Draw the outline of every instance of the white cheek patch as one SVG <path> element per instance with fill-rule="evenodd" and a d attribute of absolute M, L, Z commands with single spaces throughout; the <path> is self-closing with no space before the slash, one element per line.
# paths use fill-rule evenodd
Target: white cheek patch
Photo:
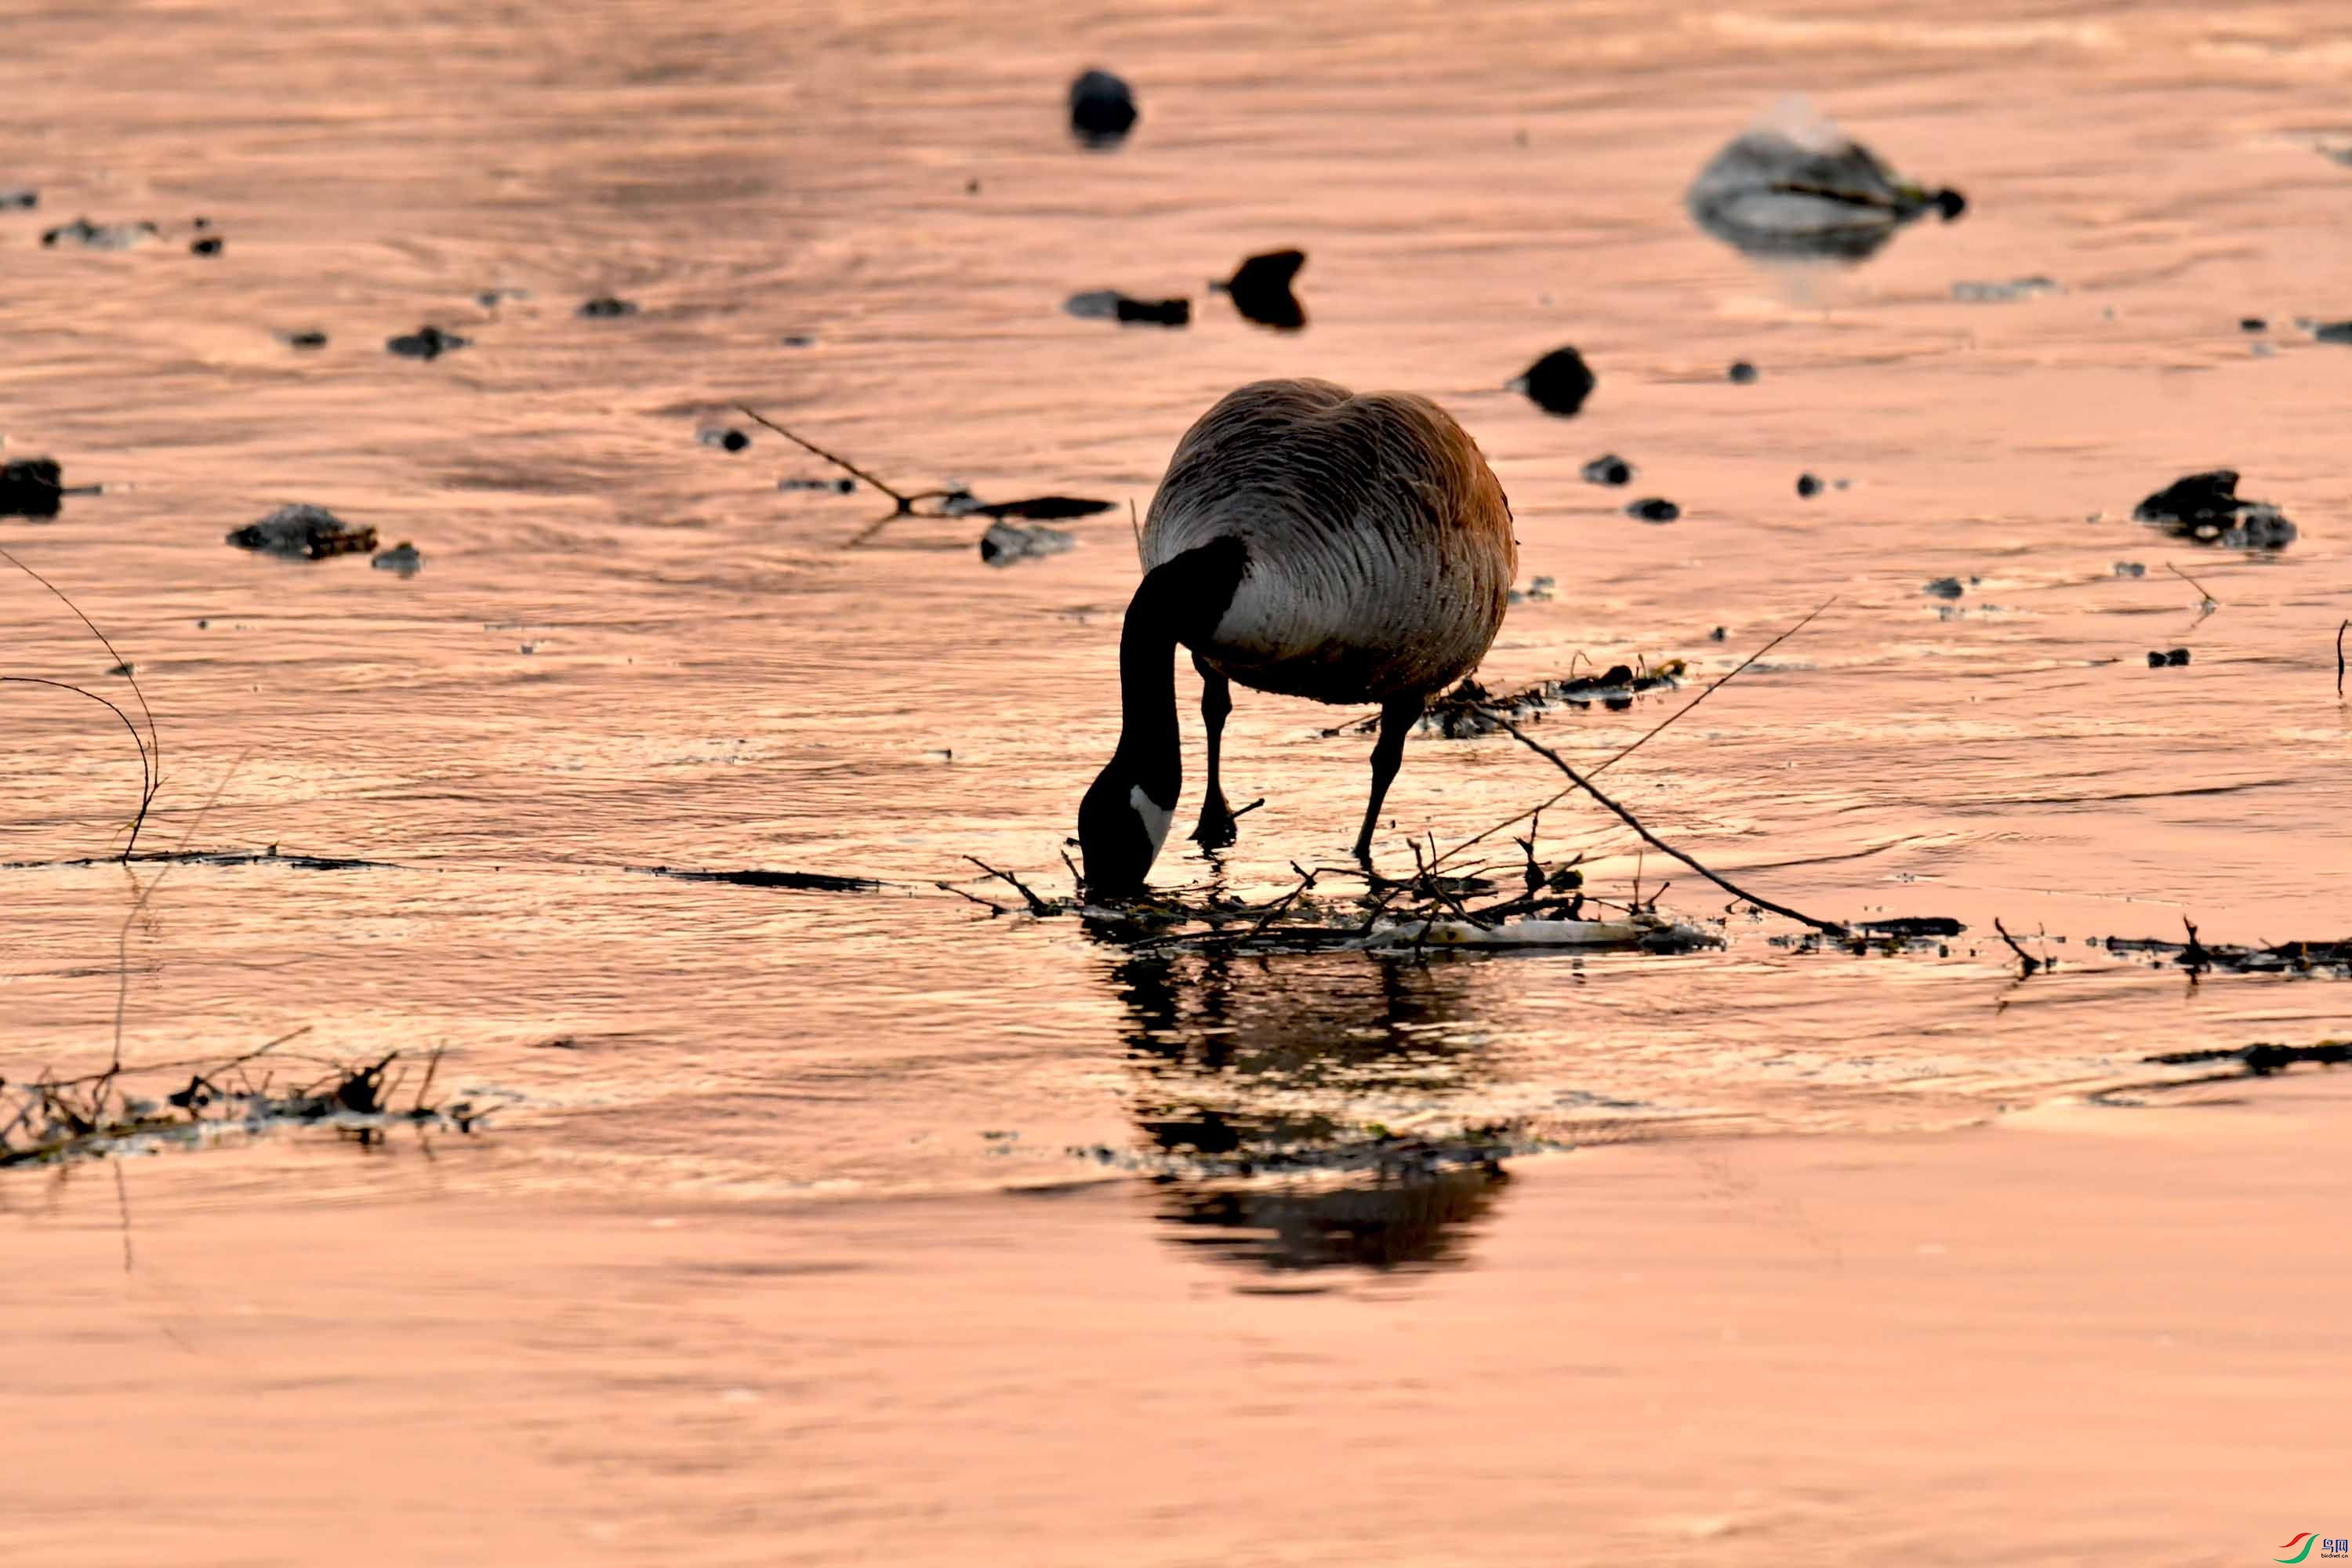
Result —
<path fill-rule="evenodd" d="M 1139 784 L 1130 789 L 1130 805 L 1137 814 L 1150 839 L 1155 859 L 1164 843 L 1172 820 L 1172 808 L 1162 808 L 1151 800 Z"/>

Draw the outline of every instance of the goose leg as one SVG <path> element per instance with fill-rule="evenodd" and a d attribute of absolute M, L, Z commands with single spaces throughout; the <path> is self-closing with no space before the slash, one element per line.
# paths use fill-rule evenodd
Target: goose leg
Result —
<path fill-rule="evenodd" d="M 1202 712 L 1205 731 L 1208 782 L 1199 823 L 1192 837 L 1209 849 L 1231 847 L 1238 838 L 1234 820 L 1222 790 L 1220 775 L 1222 730 L 1232 709 L 1229 678 L 1213 669 L 1196 654 L 1193 662 L 1202 680 Z"/>
<path fill-rule="evenodd" d="M 1406 737 L 1423 713 L 1425 697 L 1416 693 L 1391 699 L 1382 707 L 1378 739 L 1371 759 L 1372 783 L 1368 808 L 1354 852 L 1359 860 L 1370 862 L 1372 837 L 1385 796 L 1400 767 Z"/>

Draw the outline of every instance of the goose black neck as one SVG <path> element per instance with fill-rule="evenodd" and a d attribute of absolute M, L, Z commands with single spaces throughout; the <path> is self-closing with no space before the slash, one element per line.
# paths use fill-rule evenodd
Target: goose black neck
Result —
<path fill-rule="evenodd" d="M 1211 637 L 1231 603 L 1247 566 L 1247 551 L 1238 539 L 1225 537 L 1176 557 L 1148 573 L 1130 602 L 1122 628 L 1120 652 L 1122 729 L 1115 757 L 1160 805 L 1172 808 L 1181 784 L 1181 756 L 1174 692 L 1173 655 L 1178 642 L 1200 646 Z"/>

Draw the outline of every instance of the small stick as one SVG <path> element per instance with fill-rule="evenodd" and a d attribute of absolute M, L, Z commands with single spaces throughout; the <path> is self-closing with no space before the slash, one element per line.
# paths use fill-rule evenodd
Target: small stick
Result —
<path fill-rule="evenodd" d="M 2347 629 L 2352 629 L 2352 618 L 2348 618 L 2340 625 L 2336 641 L 2337 666 L 2336 689 L 2340 700 L 2343 696 L 2346 672 L 2345 637 Z"/>
<path fill-rule="evenodd" d="M 1269 909 L 1239 941 L 1244 944 L 1258 936 L 1276 919 L 1286 912 L 1302 896 L 1314 887 L 1316 873 L 1298 868 L 1294 860 L 1291 867 L 1302 879 L 1300 885 Z"/>
<path fill-rule="evenodd" d="M 977 896 L 947 881 L 941 880 L 933 882 L 935 888 L 950 893 L 988 910 L 993 916 L 1006 912 L 1005 907 L 997 905 L 989 900 Z"/>
<path fill-rule="evenodd" d="M 820 458 L 835 464 L 883 493 L 896 503 L 898 516 L 911 514 L 914 498 L 898 491 L 875 476 L 845 459 L 793 433 L 746 405 L 739 403 L 735 405 L 742 414 Z"/>
<path fill-rule="evenodd" d="M 112 710 L 132 735 L 142 761 L 142 802 L 131 824 L 131 836 L 125 846 L 121 858 L 127 863 L 131 857 L 141 827 L 155 793 L 153 778 L 148 762 L 148 746 L 136 727 L 120 707 L 105 697 L 77 685 L 45 678 L 26 676 L 0 676 L 0 683 L 31 684 L 66 690 L 103 705 Z"/>
<path fill-rule="evenodd" d="M 1140 525 L 1134 500 L 1131 495 L 1129 499 L 1131 531 L 1139 551 L 1141 547 Z"/>
<path fill-rule="evenodd" d="M 159 793 L 162 781 L 160 739 L 152 713 L 130 661 L 124 658 L 110 639 L 64 592 L 5 549 L 0 549 L 0 558 L 17 567 L 63 603 L 107 650 L 130 684 L 147 725 L 147 737 L 142 741 L 135 727 L 131 730 L 140 752 L 142 771 L 142 806 L 131 826 L 122 858 L 127 864 L 153 797 Z M 30 682 L 33 678 L 8 678 Z M 93 693 L 81 693 L 104 702 Z M 80 692 L 81 688 L 68 687 Z"/>
<path fill-rule="evenodd" d="M 1237 820 L 1239 816 L 1265 805 L 1265 797 L 1261 797 L 1238 809 L 1229 812 L 1229 820 Z"/>
<path fill-rule="evenodd" d="M 1085 877 L 1068 854 L 1066 847 L 1060 851 L 1061 858 L 1068 869 L 1073 879 L 1075 896 L 1083 900 L 1085 889 Z"/>
<path fill-rule="evenodd" d="M 989 877 L 1005 881 L 1023 896 L 1033 914 L 1047 916 L 1056 912 L 1055 907 L 1041 898 L 1013 875 L 989 866 L 976 858 L 968 855 L 961 858 L 986 872 Z"/>
<path fill-rule="evenodd" d="M 1803 628 L 1838 601 L 1835 595 L 1753 653 L 1638 739 L 1607 759 L 1591 771 L 1595 777 L 1676 722 L 1774 648 Z M 1446 852 L 1440 864 L 1496 832 L 1534 816 L 1575 792 L 1572 784 L 1534 807 L 1474 835 Z"/>
<path fill-rule="evenodd" d="M 2042 967 L 2042 961 L 2026 952 L 2014 938 L 2008 932 L 1997 916 L 1994 921 L 1997 931 L 2020 959 L 2022 965 L 2024 976 L 2029 977 Z"/>
<path fill-rule="evenodd" d="M 1832 936 L 1843 937 L 1849 934 L 1848 928 L 1839 923 L 1820 920 L 1788 907 L 1754 895 L 1656 836 L 1627 809 L 1606 795 L 1552 750 L 1535 741 L 1511 721 L 1497 716 L 1495 721 L 1528 748 L 1544 756 L 1586 793 L 1622 820 L 1647 843 L 1675 858 L 1730 893 L 1759 908 L 1796 921 Z"/>
<path fill-rule="evenodd" d="M 2167 569 L 2199 591 L 2207 607 L 2218 607 L 2220 603 L 2213 595 L 2193 578 L 2183 573 L 2168 560 L 2165 563 Z"/>
<path fill-rule="evenodd" d="M 443 1047 L 436 1047 L 431 1056 L 425 1074 L 414 1102 L 415 1109 L 420 1111 L 427 1110 L 425 1100 L 434 1081 L 443 1053 Z"/>

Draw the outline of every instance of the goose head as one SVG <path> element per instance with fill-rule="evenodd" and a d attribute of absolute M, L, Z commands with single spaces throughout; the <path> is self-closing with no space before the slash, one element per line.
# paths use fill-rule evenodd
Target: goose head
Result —
<path fill-rule="evenodd" d="M 1240 539 L 1225 535 L 1151 568 L 1131 599 L 1122 627 L 1120 647 L 1122 723 L 1117 750 L 1083 797 L 1078 815 L 1078 836 L 1088 896 L 1123 897 L 1141 891 L 1147 873 L 1165 842 L 1181 789 L 1181 766 L 1174 695 L 1173 656 L 1179 641 L 1200 647 L 1213 636 L 1249 566 L 1248 549 Z"/>

